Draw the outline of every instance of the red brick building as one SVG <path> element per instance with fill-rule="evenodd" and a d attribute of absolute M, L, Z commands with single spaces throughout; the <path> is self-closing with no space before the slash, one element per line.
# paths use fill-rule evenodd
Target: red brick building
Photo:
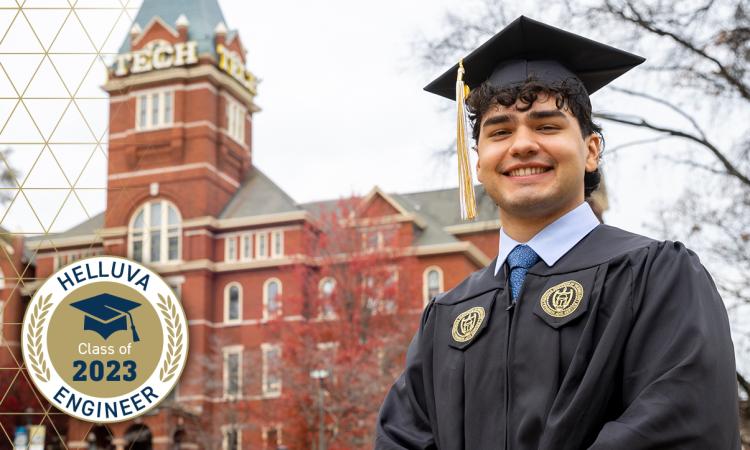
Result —
<path fill-rule="evenodd" d="M 174 393 L 156 411 L 133 422 L 110 425 L 108 430 L 71 419 L 64 435 L 68 448 L 178 448 L 207 448 L 189 435 L 188 415 L 215 415 L 238 397 L 248 403 L 284 396 L 282 381 L 264 367 L 283 350 L 263 325 L 271 320 L 294 322 L 303 314 L 278 300 L 300 289 L 293 269 L 310 258 L 303 241 L 321 207 L 330 207 L 334 202 L 297 203 L 253 164 L 253 153 L 272 150 L 252 147 L 253 116 L 260 111 L 255 103 L 256 77 L 246 69 L 245 50 L 237 31 L 228 30 L 217 0 L 195 0 L 175 2 L 145 0 L 104 87 L 110 96 L 110 111 L 107 208 L 104 212 L 56 236 L 25 242 L 35 280 L 43 280 L 60 267 L 82 257 L 99 254 L 122 255 L 141 261 L 160 273 L 179 296 L 189 320 L 190 348 L 188 365 Z M 488 264 L 497 251 L 499 221 L 494 203 L 479 189 L 479 220 L 467 224 L 460 221 L 457 189 L 400 194 L 386 193 L 376 187 L 358 201 L 368 225 L 361 230 L 368 246 L 382 247 L 395 232 L 400 245 L 415 257 L 419 267 L 414 277 L 399 282 L 419 287 L 423 295 L 413 300 L 415 310 L 436 293 L 454 286 L 471 272 Z M 276 448 L 284 445 L 284 423 L 256 423 L 250 426 L 239 415 L 236 423 L 213 422 L 224 432 L 219 448 Z M 24 249 L 10 241 L 1 244 L 16 256 L 0 264 L 3 274 L 22 273 Z M 259 382 L 252 386 L 239 382 L 244 360 L 257 353 Z M 5 322 L 19 323 L 25 303 L 17 289 L 3 294 L 17 297 L 5 311 Z M 18 355 L 18 326 L 4 326 L 5 346 Z M 27 301 L 37 283 L 31 278 L 22 289 Z M 321 279 L 323 290 L 331 286 Z M 13 261 L 19 268 L 5 267 Z"/>

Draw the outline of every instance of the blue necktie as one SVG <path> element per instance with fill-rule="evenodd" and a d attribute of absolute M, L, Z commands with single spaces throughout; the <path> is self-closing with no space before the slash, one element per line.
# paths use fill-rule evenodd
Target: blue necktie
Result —
<path fill-rule="evenodd" d="M 509 282 L 513 301 L 515 302 L 519 294 L 529 268 L 530 268 L 539 261 L 539 257 L 532 248 L 526 245 L 519 245 L 511 251 L 507 258 L 510 270 Z"/>

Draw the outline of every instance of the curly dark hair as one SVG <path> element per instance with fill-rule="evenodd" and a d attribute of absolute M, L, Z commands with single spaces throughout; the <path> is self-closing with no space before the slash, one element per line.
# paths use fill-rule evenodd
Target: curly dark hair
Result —
<path fill-rule="evenodd" d="M 603 148 L 604 139 L 601 127 L 592 121 L 592 106 L 587 92 L 581 81 L 576 78 L 572 78 L 554 83 L 548 83 L 530 77 L 523 83 L 501 88 L 495 87 L 486 82 L 471 92 L 467 100 L 467 107 L 472 125 L 472 135 L 476 144 L 478 141 L 482 118 L 489 109 L 498 105 L 510 107 L 520 100 L 522 106 L 518 107 L 518 111 L 526 111 L 531 108 L 534 102 L 541 97 L 554 96 L 557 108 L 562 109 L 567 108 L 577 120 L 581 131 L 582 137 L 585 138 L 594 133 L 598 134 L 601 139 Z M 586 172 L 584 176 L 584 194 L 586 198 L 590 197 L 591 193 L 598 188 L 601 180 L 599 168 L 592 172 Z"/>

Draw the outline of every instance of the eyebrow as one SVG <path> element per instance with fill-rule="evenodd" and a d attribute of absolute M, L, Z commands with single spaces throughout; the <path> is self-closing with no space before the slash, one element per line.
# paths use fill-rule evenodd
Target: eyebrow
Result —
<path fill-rule="evenodd" d="M 528 113 L 529 120 L 541 120 L 549 118 L 559 118 L 567 120 L 565 114 L 559 110 L 545 110 L 541 111 L 532 111 Z M 514 121 L 516 118 L 506 114 L 502 114 L 493 116 L 485 120 L 482 124 L 483 127 L 493 125 L 508 123 Z"/>

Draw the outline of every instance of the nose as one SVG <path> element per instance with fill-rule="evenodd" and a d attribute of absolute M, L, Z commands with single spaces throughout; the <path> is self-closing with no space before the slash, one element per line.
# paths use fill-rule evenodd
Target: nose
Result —
<path fill-rule="evenodd" d="M 524 126 L 518 127 L 513 136 L 513 140 L 509 152 L 512 157 L 523 158 L 534 155 L 539 151 L 539 147 L 534 137 L 533 132 Z"/>

